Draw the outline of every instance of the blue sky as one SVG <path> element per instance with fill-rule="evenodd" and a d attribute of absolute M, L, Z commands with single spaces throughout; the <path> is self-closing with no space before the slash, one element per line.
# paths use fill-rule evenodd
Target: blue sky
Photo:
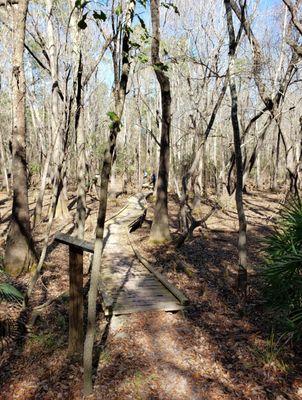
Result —
<path fill-rule="evenodd" d="M 272 6 L 279 5 L 283 3 L 282 0 L 261 0 L 260 2 L 260 6 L 266 8 Z"/>

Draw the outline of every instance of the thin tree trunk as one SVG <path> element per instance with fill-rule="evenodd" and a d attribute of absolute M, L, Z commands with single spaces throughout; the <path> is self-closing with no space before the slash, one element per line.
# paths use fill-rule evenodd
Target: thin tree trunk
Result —
<path fill-rule="evenodd" d="M 12 90 L 13 102 L 13 129 L 12 152 L 13 200 L 11 221 L 6 243 L 5 252 L 5 267 L 6 271 L 14 275 L 18 275 L 23 272 L 27 271 L 35 259 L 33 243 L 30 226 L 30 218 L 28 200 L 28 192 L 26 150 L 26 130 L 25 107 L 25 97 L 26 91 L 23 58 L 24 52 L 25 30 L 27 12 L 28 4 L 28 0 L 20 0 L 13 13 L 13 31 L 14 35 L 13 46 Z"/>
<path fill-rule="evenodd" d="M 83 239 L 84 237 L 86 213 L 86 200 L 85 177 L 85 167 L 86 163 L 85 152 L 85 141 L 83 97 L 83 88 L 82 84 L 83 72 L 83 63 L 81 47 L 82 43 L 82 30 L 77 26 L 82 17 L 82 11 L 76 7 L 73 11 L 71 19 L 71 28 L 73 43 L 73 49 L 76 66 L 76 69 L 74 73 L 74 89 L 76 97 L 75 124 L 75 129 L 77 157 L 77 202 L 76 227 L 77 237 Z M 73 7 L 73 2 L 70 2 L 71 10 Z"/>
<path fill-rule="evenodd" d="M 10 187 L 8 177 L 6 156 L 5 153 L 4 146 L 3 144 L 1 130 L 0 133 L 0 155 L 2 166 L 2 171 L 4 179 L 6 189 L 8 196 L 10 193 Z"/>
<path fill-rule="evenodd" d="M 170 81 L 167 75 L 164 71 L 164 65 L 160 60 L 159 54 L 160 40 L 160 28 L 159 5 L 159 0 L 151 0 L 150 5 L 151 9 L 152 31 L 153 36 L 151 48 L 152 62 L 155 73 L 161 89 L 161 106 L 162 110 L 161 131 L 161 143 L 159 161 L 159 165 L 157 181 L 156 200 L 153 222 L 151 228 L 150 239 L 153 241 L 160 242 L 167 241 L 171 239 L 169 227 L 168 210 L 168 190 L 169 168 L 170 144 L 171 107 Z"/>
<path fill-rule="evenodd" d="M 127 122 L 127 115 L 125 115 L 124 124 L 124 143 L 125 159 L 123 177 L 123 183 L 122 190 L 125 194 L 128 190 L 129 176 L 128 161 L 127 163 L 128 157 L 128 135 L 127 131 L 128 127 Z"/>
<path fill-rule="evenodd" d="M 247 285 L 247 258 L 246 235 L 246 221 L 243 202 L 243 168 L 241 146 L 240 128 L 238 118 L 238 101 L 235 77 L 234 66 L 235 62 L 236 42 L 232 14 L 232 9 L 230 4 L 230 0 L 224 0 L 226 11 L 227 24 L 229 37 L 229 67 L 228 78 L 231 97 L 231 116 L 233 129 L 236 167 L 236 193 L 235 195 L 239 226 L 238 252 L 239 254 L 239 266 L 237 282 L 239 293 L 245 296 Z"/>
<path fill-rule="evenodd" d="M 46 0 L 46 5 L 48 17 L 47 26 L 47 37 L 48 41 L 47 52 L 49 58 L 51 78 L 52 87 L 51 96 L 51 120 L 52 142 L 54 147 L 53 162 L 52 182 L 55 187 L 55 179 L 59 178 L 62 182 L 59 185 L 59 191 L 56 206 L 55 218 L 61 218 L 65 219 L 68 215 L 67 200 L 63 190 L 66 183 L 62 174 L 63 168 L 61 168 L 63 157 L 64 159 L 63 140 L 62 115 L 60 111 L 59 103 L 60 95 L 58 68 L 58 53 L 52 18 L 54 4 L 54 0 Z M 59 177 L 54 178 L 57 176 L 57 171 L 59 171 Z"/>
<path fill-rule="evenodd" d="M 93 389 L 92 384 L 92 365 L 93 347 L 95 334 L 96 312 L 96 304 L 99 278 L 100 274 L 101 262 L 103 248 L 104 228 L 107 208 L 108 188 L 112 164 L 116 146 L 116 140 L 120 128 L 123 111 L 130 68 L 130 60 L 129 56 L 130 46 L 130 29 L 133 18 L 136 0 L 128 0 L 122 44 L 121 55 L 122 60 L 121 64 L 121 76 L 115 78 L 114 94 L 115 102 L 115 117 L 110 126 L 110 133 L 108 146 L 105 152 L 101 176 L 100 199 L 98 216 L 97 221 L 96 236 L 94 248 L 94 253 L 90 281 L 90 286 L 88 296 L 88 305 L 87 328 L 84 346 L 84 394 L 86 395 L 91 393 Z M 115 63 L 117 58 L 113 57 Z"/>
<path fill-rule="evenodd" d="M 137 156 L 138 160 L 138 189 L 141 190 L 142 186 L 141 166 L 141 133 L 142 132 L 138 131 L 138 158 Z"/>
<path fill-rule="evenodd" d="M 52 152 L 50 150 L 47 154 L 43 169 L 42 177 L 41 180 L 40 189 L 35 208 L 34 215 L 33 227 L 34 227 L 41 221 L 43 206 L 43 201 L 46 188 L 47 181 L 47 177 L 49 170 Z"/>
<path fill-rule="evenodd" d="M 256 160 L 256 186 L 257 190 L 259 190 L 261 186 L 261 160 L 260 153 L 259 153 Z"/>
<path fill-rule="evenodd" d="M 272 185 L 271 189 L 274 191 L 277 191 L 278 189 L 278 173 L 279 163 L 280 143 L 281 136 L 280 132 L 280 129 L 277 127 L 278 132 L 276 146 L 274 143 L 273 146 L 274 154 L 272 154 L 273 162 L 272 181 Z"/>

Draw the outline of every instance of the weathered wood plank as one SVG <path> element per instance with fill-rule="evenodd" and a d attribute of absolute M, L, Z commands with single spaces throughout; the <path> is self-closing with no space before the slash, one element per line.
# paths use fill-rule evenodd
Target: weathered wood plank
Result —
<path fill-rule="evenodd" d="M 78 238 L 73 237 L 70 235 L 62 233 L 56 233 L 54 240 L 60 243 L 71 246 L 80 250 L 92 253 L 94 252 L 94 244 L 90 242 L 78 239 Z"/>
<path fill-rule="evenodd" d="M 115 308 L 112 313 L 114 315 L 119 315 L 135 313 L 139 312 L 154 311 L 171 311 L 169 312 L 183 310 L 184 308 L 185 307 L 179 304 L 173 303 L 171 304 L 163 304 L 165 305 L 159 304 L 155 304 L 151 306 L 139 306 L 133 307 Z M 106 316 L 111 315 L 109 311 L 106 311 L 105 314 Z"/>
<path fill-rule="evenodd" d="M 126 293 L 128 292 L 116 293 L 112 292 L 107 295 L 114 299 L 118 299 L 120 301 L 124 300 L 131 299 L 131 302 L 134 299 L 150 300 L 154 300 L 155 302 L 159 299 L 164 299 L 167 301 L 172 301 L 179 302 L 172 296 L 167 296 L 167 294 L 163 292 L 161 293 L 145 293 L 141 292 L 140 294 L 134 293 Z"/>

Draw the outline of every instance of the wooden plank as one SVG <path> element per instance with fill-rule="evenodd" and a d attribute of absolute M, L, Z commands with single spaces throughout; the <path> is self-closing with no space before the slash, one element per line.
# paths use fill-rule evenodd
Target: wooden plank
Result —
<path fill-rule="evenodd" d="M 90 242 L 78 239 L 78 238 L 73 237 L 70 235 L 62 233 L 57 233 L 54 238 L 54 240 L 60 243 L 71 246 L 80 250 L 92 253 L 94 252 L 94 244 Z"/>
<path fill-rule="evenodd" d="M 169 304 L 161 305 L 155 304 L 151 306 L 142 306 L 130 307 L 118 308 L 114 308 L 112 312 L 113 315 L 118 315 L 134 313 L 139 312 L 153 311 L 157 310 L 162 311 L 176 311 L 183 310 L 184 306 L 181 305 L 176 303 L 173 303 Z M 105 312 L 105 316 L 111 315 L 109 311 Z"/>
<path fill-rule="evenodd" d="M 155 303 L 164 301 L 165 302 L 179 302 L 173 297 L 169 297 L 165 295 L 156 295 L 158 296 L 152 295 L 138 296 L 135 294 L 122 294 L 118 295 L 112 295 L 112 297 L 116 299 L 118 303 L 131 301 L 129 302 L 151 302 Z"/>
<path fill-rule="evenodd" d="M 171 301 L 178 302 L 178 300 L 173 296 L 169 296 L 165 293 L 155 294 L 150 293 L 137 295 L 136 293 L 124 293 L 126 292 L 120 293 L 115 293 L 111 292 L 113 293 L 107 293 L 107 295 L 116 300 L 121 301 L 125 301 L 128 299 L 132 301 L 135 300 L 146 300 L 150 301 L 151 300 L 155 302 L 162 299 L 168 302 Z"/>
<path fill-rule="evenodd" d="M 160 294 L 168 296 L 166 297 L 171 297 L 175 298 L 172 293 L 170 293 L 167 289 L 162 286 L 163 287 L 147 288 L 143 287 L 135 288 L 124 288 L 118 292 L 123 293 L 137 294 L 137 296 L 144 295 L 155 295 Z"/>
<path fill-rule="evenodd" d="M 128 296 L 118 296 L 117 299 L 117 303 L 120 304 L 124 301 L 126 305 L 128 303 L 127 302 L 140 304 L 149 303 L 155 304 L 163 302 L 167 303 L 171 303 L 172 302 L 177 304 L 179 303 L 177 299 L 163 296 L 159 297 L 150 297 L 148 296 L 144 297 L 132 296 L 134 297 Z"/>

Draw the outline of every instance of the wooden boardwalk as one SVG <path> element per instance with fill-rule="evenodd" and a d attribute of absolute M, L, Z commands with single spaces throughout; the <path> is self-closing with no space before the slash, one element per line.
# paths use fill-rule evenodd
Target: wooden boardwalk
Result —
<path fill-rule="evenodd" d="M 163 276 L 154 270 L 147 262 L 141 263 L 137 257 L 129 239 L 128 226 L 133 220 L 141 215 L 146 206 L 145 196 L 142 193 L 129 198 L 127 206 L 122 209 L 120 213 L 106 223 L 105 242 L 100 278 L 100 290 L 106 315 L 116 315 L 153 310 L 175 311 L 183 309 L 188 302 L 185 296 L 180 293 L 177 289 L 167 282 Z"/>

